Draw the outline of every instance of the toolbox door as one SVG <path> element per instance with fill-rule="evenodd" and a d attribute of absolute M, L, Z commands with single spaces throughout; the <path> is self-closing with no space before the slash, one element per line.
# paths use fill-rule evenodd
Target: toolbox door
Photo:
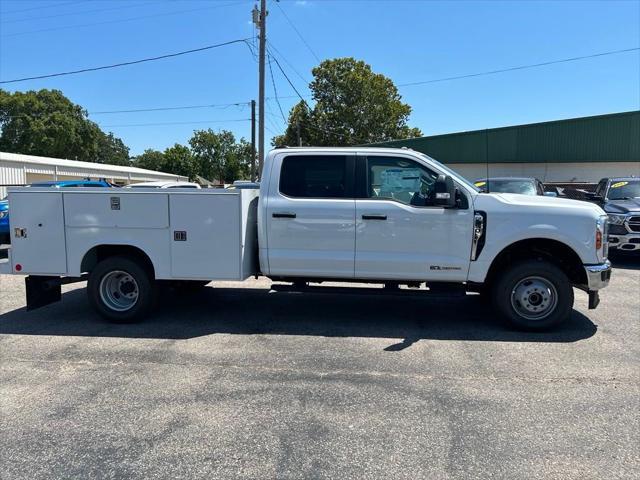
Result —
<path fill-rule="evenodd" d="M 59 192 L 46 193 L 34 192 L 15 192 L 9 194 L 11 238 L 11 256 L 14 269 L 17 264 L 21 264 L 21 272 L 28 274 L 55 274 L 62 275 L 66 274 L 66 254 L 63 205 L 63 195 Z"/>
<path fill-rule="evenodd" d="M 188 279 L 227 279 L 232 280 L 240 278 L 241 253 L 240 224 L 240 194 L 176 193 L 172 192 L 169 196 L 170 209 L 171 273 L 173 278 Z"/>

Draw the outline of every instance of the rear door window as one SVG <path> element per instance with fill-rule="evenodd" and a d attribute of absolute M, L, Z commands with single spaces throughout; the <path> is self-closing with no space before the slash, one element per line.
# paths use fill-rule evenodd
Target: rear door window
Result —
<path fill-rule="evenodd" d="M 350 177 L 348 173 L 348 157 L 339 155 L 292 155 L 284 158 L 282 163 L 279 188 L 281 194 L 295 198 L 350 198 Z"/>

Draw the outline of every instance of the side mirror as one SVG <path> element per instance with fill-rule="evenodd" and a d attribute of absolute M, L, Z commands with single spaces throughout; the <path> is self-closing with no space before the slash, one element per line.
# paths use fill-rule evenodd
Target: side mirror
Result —
<path fill-rule="evenodd" d="M 558 197 L 558 196 L 557 192 L 549 191 L 545 191 L 544 194 L 544 196 L 553 197 Z"/>
<path fill-rule="evenodd" d="M 434 194 L 435 192 L 434 203 L 435 206 L 441 206 L 445 208 L 456 208 L 456 189 L 452 176 L 440 174 L 437 179 L 434 186 Z"/>

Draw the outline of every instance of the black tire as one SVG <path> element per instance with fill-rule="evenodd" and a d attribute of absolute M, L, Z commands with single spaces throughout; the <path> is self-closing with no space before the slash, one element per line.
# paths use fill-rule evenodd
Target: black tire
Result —
<path fill-rule="evenodd" d="M 494 283 L 492 291 L 493 304 L 499 313 L 513 326 L 519 329 L 531 331 L 540 331 L 552 329 L 570 317 L 574 302 L 574 294 L 572 285 L 565 273 L 555 265 L 547 261 L 537 260 L 531 260 L 517 263 L 505 270 Z M 531 311 L 536 308 L 540 311 Z"/>
<path fill-rule="evenodd" d="M 151 271 L 141 262 L 133 258 L 125 256 L 113 256 L 100 261 L 91 272 L 88 279 L 87 292 L 90 303 L 97 312 L 106 319 L 115 323 L 130 323 L 140 320 L 149 313 L 155 304 L 157 293 L 156 285 Z M 127 285 L 133 285 L 137 297 L 134 303 L 124 310 L 117 310 L 110 307 L 108 299 L 104 299 L 100 292 L 105 288 L 109 278 L 117 279 L 117 272 L 123 272 L 129 275 L 134 282 L 129 281 Z M 113 295 L 122 293 L 116 288 Z M 104 279 L 105 286 L 101 286 Z"/>

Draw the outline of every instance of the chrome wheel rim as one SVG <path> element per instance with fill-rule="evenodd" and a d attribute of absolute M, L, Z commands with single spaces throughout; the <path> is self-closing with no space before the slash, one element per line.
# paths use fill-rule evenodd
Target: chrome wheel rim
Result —
<path fill-rule="evenodd" d="M 558 300 L 557 290 L 553 284 L 543 277 L 531 276 L 519 281 L 513 289 L 511 293 L 511 304 L 513 308 L 519 315 L 528 320 L 542 320 L 551 314 L 556 307 Z"/>
<path fill-rule="evenodd" d="M 122 271 L 112 271 L 103 276 L 101 280 L 99 289 L 101 300 L 109 309 L 120 312 L 127 311 L 134 307 L 138 300 L 139 294 L 139 290 L 137 282 L 129 273 Z"/>

